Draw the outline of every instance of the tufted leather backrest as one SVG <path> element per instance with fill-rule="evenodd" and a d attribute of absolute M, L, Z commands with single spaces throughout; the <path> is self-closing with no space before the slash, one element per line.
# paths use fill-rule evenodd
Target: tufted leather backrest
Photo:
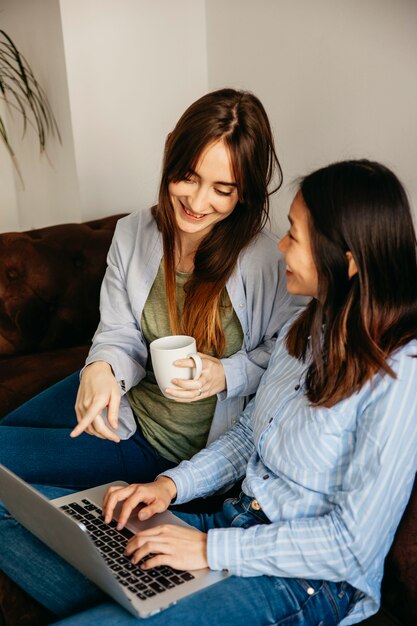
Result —
<path fill-rule="evenodd" d="M 99 290 L 105 270 L 107 253 L 117 221 L 122 214 L 80 224 L 63 224 L 20 233 L 0 233 L 0 355 L 20 354 L 78 345 L 91 340 L 99 319 Z"/>

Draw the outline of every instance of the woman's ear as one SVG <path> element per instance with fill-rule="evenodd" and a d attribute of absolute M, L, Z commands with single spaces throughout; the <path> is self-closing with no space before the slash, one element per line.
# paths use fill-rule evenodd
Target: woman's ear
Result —
<path fill-rule="evenodd" d="M 348 276 L 350 280 L 354 275 L 358 273 L 358 269 L 355 261 L 351 252 L 349 251 L 345 253 L 348 261 Z"/>

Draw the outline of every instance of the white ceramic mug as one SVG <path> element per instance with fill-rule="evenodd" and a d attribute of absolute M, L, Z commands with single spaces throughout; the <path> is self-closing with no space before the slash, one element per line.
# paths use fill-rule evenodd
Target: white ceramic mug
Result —
<path fill-rule="evenodd" d="M 192 379 L 196 379 L 201 375 L 202 367 L 201 357 L 197 354 L 195 338 L 182 335 L 174 335 L 172 336 L 166 336 L 152 341 L 150 345 L 150 350 L 153 368 L 156 380 L 161 391 L 166 398 L 174 399 L 165 393 L 165 389 L 169 387 L 173 388 L 177 387 L 171 381 L 175 378 L 180 378 L 188 380 Z M 190 368 L 178 367 L 173 364 L 177 359 L 192 358 L 195 364 L 195 368 Z"/>

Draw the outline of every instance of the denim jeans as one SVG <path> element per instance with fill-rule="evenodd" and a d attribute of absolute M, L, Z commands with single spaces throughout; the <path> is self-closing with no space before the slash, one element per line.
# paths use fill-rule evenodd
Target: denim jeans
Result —
<path fill-rule="evenodd" d="M 176 464 L 161 456 L 143 436 L 139 428 L 130 439 L 116 443 L 85 434 L 72 440 L 68 435 L 77 423 L 74 408 L 79 381 L 78 371 L 22 405 L 3 419 L 0 423 L 0 462 L 30 483 L 56 486 L 79 490 L 117 480 L 123 480 L 129 483 L 153 481 L 156 475 Z"/>
<path fill-rule="evenodd" d="M 336 583 L 319 580 L 294 579 L 269 576 L 245 577 L 232 576 L 223 581 L 190 596 L 164 611 L 147 619 L 146 624 L 150 626 L 207 626 L 211 625 L 240 626 L 243 622 L 253 625 L 310 626 L 336 626 L 347 613 L 356 590 L 345 582 Z M 83 576 L 18 524 L 0 504 L 0 568 L 31 595 L 58 616 L 57 624 L 64 626 L 89 626 L 95 624 L 102 626 L 132 626 L 139 621 L 110 599 Z M 250 507 L 250 500 L 246 495 L 238 499 L 226 501 L 221 512 L 213 514 L 179 514 L 182 518 L 201 530 L 231 526 L 245 528 L 261 523 L 268 523 L 262 512 L 255 512 Z M 49 497 L 57 497 L 69 491 L 57 488 L 41 487 L 41 491 Z"/>

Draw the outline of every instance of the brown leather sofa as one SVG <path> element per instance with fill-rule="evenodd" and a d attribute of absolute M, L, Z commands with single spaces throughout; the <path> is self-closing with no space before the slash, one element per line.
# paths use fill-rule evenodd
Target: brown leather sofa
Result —
<path fill-rule="evenodd" d="M 99 289 L 105 269 L 107 252 L 117 220 L 122 216 L 116 215 L 82 224 L 66 224 L 20 233 L 0 233 L 0 417 L 39 392 L 82 366 L 98 321 Z M 383 585 L 383 607 L 379 613 L 365 623 L 369 626 L 417 625 L 417 487 L 416 485 L 387 560 Z M 48 623 L 37 616 L 36 624 Z"/>
<path fill-rule="evenodd" d="M 99 318 L 99 292 L 106 265 L 106 257 L 117 220 L 123 215 L 117 215 L 80 224 L 64 224 L 18 233 L 0 233 L 0 418 L 25 401 L 82 366 Z"/>

